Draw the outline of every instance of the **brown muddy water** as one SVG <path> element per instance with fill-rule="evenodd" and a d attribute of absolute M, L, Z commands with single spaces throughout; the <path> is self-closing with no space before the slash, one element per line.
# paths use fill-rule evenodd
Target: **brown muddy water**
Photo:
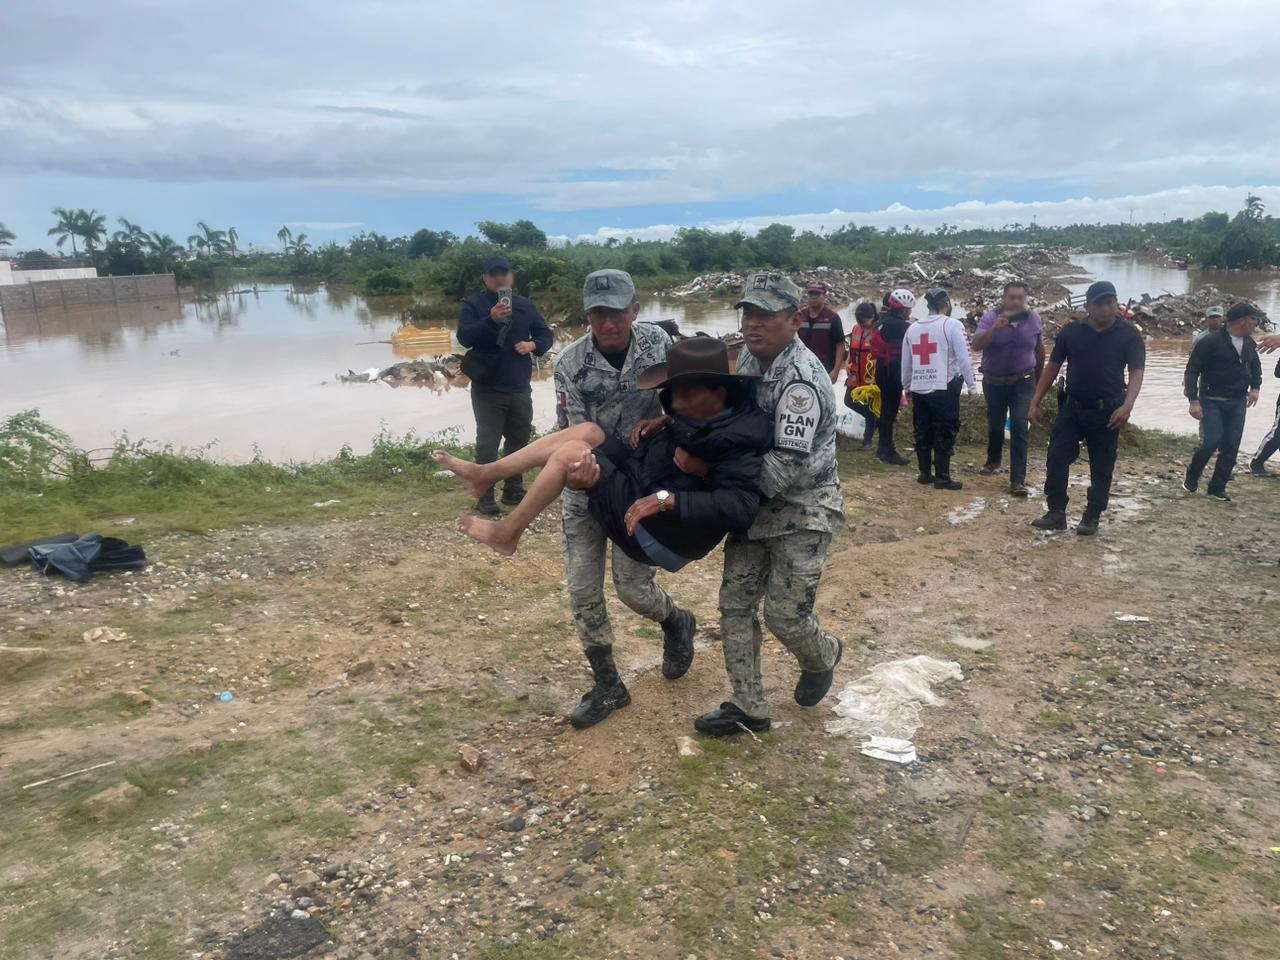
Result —
<path fill-rule="evenodd" d="M 120 435 L 188 448 L 209 445 L 209 456 L 228 461 L 244 460 L 258 452 L 273 462 L 331 457 L 345 444 L 364 452 L 380 430 L 428 436 L 453 429 L 465 440 L 473 436 L 469 395 L 465 387 L 393 387 L 384 383 L 340 383 L 336 374 L 385 366 L 414 355 L 384 342 L 398 327 L 403 303 L 368 301 L 340 289 L 260 285 L 256 291 L 223 294 L 212 302 L 148 303 L 73 310 L 54 309 L 0 317 L 0 418 L 33 406 L 85 448 L 107 447 Z M 1116 282 L 1122 298 L 1143 293 L 1184 292 L 1205 283 L 1258 300 L 1271 316 L 1280 318 L 1280 275 L 1181 271 L 1137 263 L 1128 257 L 1090 256 L 1076 258 L 1081 269 Z M 1181 395 L 1181 377 L 1189 341 L 1150 342 L 1146 384 L 1134 416 L 1137 423 L 1192 435 L 1195 429 Z M 736 313 L 726 305 L 646 299 L 641 320 L 675 318 L 686 332 L 724 333 L 736 328 Z M 1274 363 L 1265 364 L 1262 402 L 1249 416 L 1244 449 L 1251 453 L 1272 422 L 1279 382 L 1271 376 Z M 545 430 L 554 422 L 549 363 L 534 384 L 536 424 Z M 456 318 L 441 315 L 432 353 L 452 342 Z M 583 333 L 583 327 L 557 330 L 557 348 Z"/>

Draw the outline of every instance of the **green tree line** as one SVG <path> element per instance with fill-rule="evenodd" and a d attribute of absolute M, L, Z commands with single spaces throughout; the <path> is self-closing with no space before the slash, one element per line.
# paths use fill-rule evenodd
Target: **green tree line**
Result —
<path fill-rule="evenodd" d="M 669 240 L 614 239 L 551 245 L 545 232 L 530 220 L 477 222 L 475 236 L 423 228 L 410 235 L 393 237 L 365 230 L 343 243 L 313 244 L 307 236 L 283 225 L 276 234 L 280 250 L 245 253 L 236 227 L 216 228 L 202 219 L 183 244 L 168 234 L 148 231 L 124 217 L 117 219 L 118 230 L 108 231 L 105 217 L 96 210 L 55 208 L 50 233 L 59 249 L 91 257 L 102 275 L 174 271 L 183 283 L 216 283 L 247 279 L 302 279 L 349 284 L 370 295 L 428 293 L 457 298 L 474 289 L 482 260 L 497 249 L 509 253 L 516 267 L 519 291 L 570 309 L 587 272 L 606 267 L 625 269 L 642 281 L 665 282 L 704 272 L 760 267 L 784 269 L 840 268 L 883 269 L 904 262 L 912 254 L 950 246 L 1032 244 L 1066 246 L 1092 252 L 1122 252 L 1158 248 L 1208 267 L 1261 267 L 1280 264 L 1280 220 L 1267 214 L 1260 198 L 1250 195 L 1234 217 L 1214 211 L 1197 218 L 1138 224 L 1078 224 L 1054 227 L 1015 223 L 998 228 L 961 229 L 948 225 L 929 231 L 845 224 L 829 231 L 802 231 L 776 222 L 753 234 L 683 227 Z M 11 244 L 14 236 L 0 224 L 0 245 Z M 24 256 L 45 257 L 44 251 L 28 251 Z"/>

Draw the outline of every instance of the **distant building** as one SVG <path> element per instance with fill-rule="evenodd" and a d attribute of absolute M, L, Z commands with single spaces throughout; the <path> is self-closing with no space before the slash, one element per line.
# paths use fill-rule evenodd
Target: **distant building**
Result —
<path fill-rule="evenodd" d="M 35 265 L 30 261 L 20 261 L 0 260 L 0 286 L 4 286 L 42 281 L 93 278 L 97 277 L 96 267 L 79 265 L 80 261 L 38 261 Z"/>

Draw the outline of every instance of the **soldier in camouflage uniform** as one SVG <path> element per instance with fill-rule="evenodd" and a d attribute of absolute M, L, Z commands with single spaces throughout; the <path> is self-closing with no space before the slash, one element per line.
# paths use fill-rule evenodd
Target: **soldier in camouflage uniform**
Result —
<path fill-rule="evenodd" d="M 755 396 L 761 408 L 775 418 L 775 448 L 765 457 L 761 486 L 766 498 L 751 529 L 744 535 L 734 535 L 726 542 L 724 571 L 720 594 L 721 628 L 726 666 L 733 689 L 732 699 L 694 721 L 699 732 L 717 736 L 769 729 L 770 723 L 761 672 L 762 630 L 758 610 L 762 598 L 764 624 L 796 657 L 802 672 L 793 696 L 801 706 L 815 706 L 828 692 L 842 652 L 841 642 L 822 631 L 813 607 L 831 537 L 844 525 L 843 500 L 838 478 L 835 440 L 836 407 L 829 374 L 797 337 L 802 293 L 794 283 L 779 274 L 759 273 L 750 278 L 740 303 L 745 347 L 737 372 L 759 374 Z"/>
<path fill-rule="evenodd" d="M 629 440 L 637 425 L 663 415 L 656 390 L 636 390 L 636 378 L 649 367 L 664 361 L 671 341 L 667 333 L 651 323 L 634 323 L 638 310 L 632 278 L 621 270 L 602 270 L 588 275 L 584 289 L 584 306 L 592 332 L 568 346 L 556 361 L 557 422 L 560 429 L 590 421 L 603 429 L 607 435 Z M 591 726 L 631 701 L 617 672 L 612 653 L 614 638 L 606 607 L 603 586 L 608 538 L 588 511 L 585 490 L 593 486 L 600 470 L 592 457 L 571 471 L 562 501 L 565 562 L 574 619 L 596 682 L 569 718 L 576 728 Z M 690 612 L 680 610 L 655 581 L 656 568 L 636 562 L 615 546 L 612 552 L 613 579 L 618 596 L 631 610 L 662 625 L 664 636 L 663 674 L 670 680 L 684 676 L 692 663 L 696 620 Z"/>

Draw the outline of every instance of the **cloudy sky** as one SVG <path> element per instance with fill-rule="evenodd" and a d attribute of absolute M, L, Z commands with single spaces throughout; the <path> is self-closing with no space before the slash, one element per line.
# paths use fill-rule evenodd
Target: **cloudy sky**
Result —
<path fill-rule="evenodd" d="M 676 225 L 786 223 L 831 229 L 851 220 L 879 225 L 1153 219 L 1238 207 L 1249 186 L 1280 208 L 1280 76 L 1273 47 L 1280 30 L 1280 4 L 1273 0 L 989 2 L 667 2 L 427 3 L 394 0 L 188 3 L 163 0 L 47 0 L 40 4 L 0 3 L 0 220 L 18 235 L 18 247 L 46 244 L 52 206 L 91 207 L 185 239 L 198 219 L 238 228 L 242 240 L 273 245 L 280 224 L 338 241 L 363 228 L 399 235 L 424 226 L 470 233 L 476 220 L 530 217 L 554 235 L 669 235 Z"/>

